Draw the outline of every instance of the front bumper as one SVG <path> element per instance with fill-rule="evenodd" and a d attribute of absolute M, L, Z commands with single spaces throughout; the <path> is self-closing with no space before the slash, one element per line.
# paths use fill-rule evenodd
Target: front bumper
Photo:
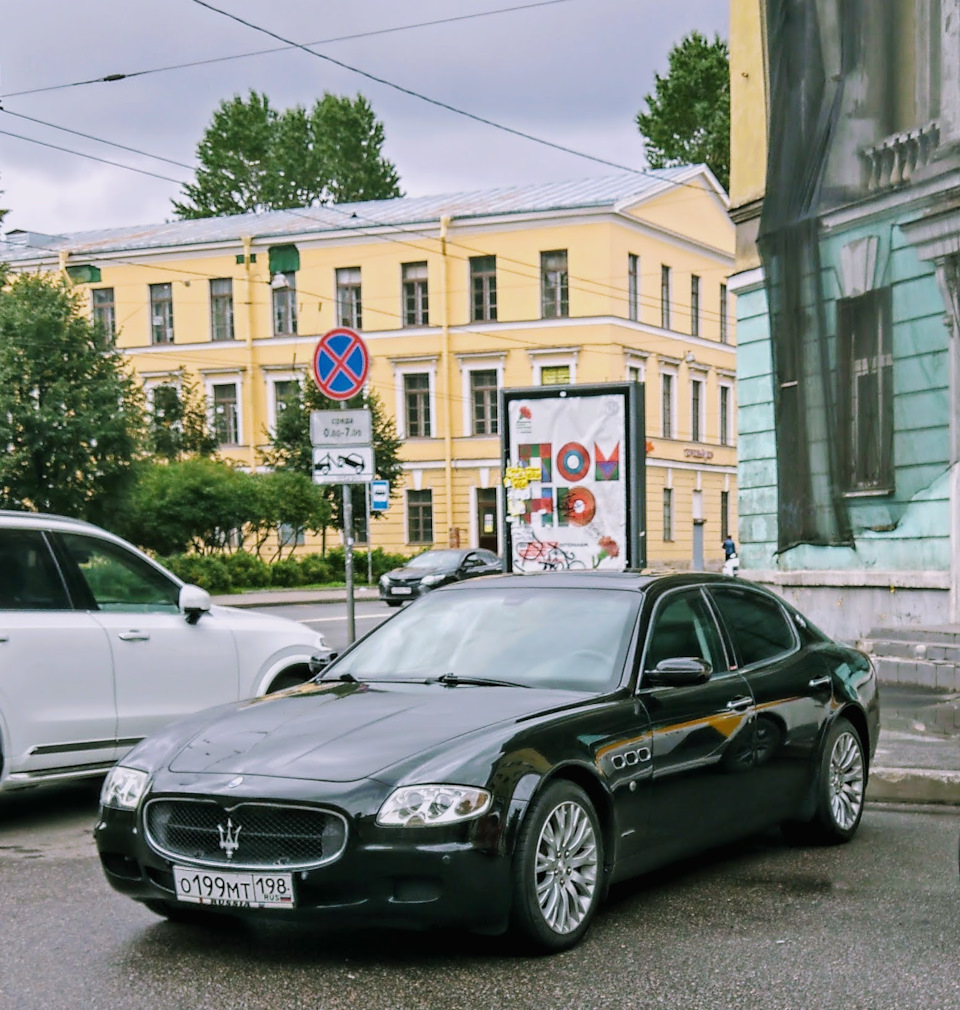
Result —
<path fill-rule="evenodd" d="M 211 911 L 284 921 L 303 920 L 340 926 L 388 926 L 407 928 L 455 926 L 497 933 L 506 928 L 510 911 L 511 859 L 501 851 L 498 814 L 489 814 L 475 821 L 440 829 L 393 829 L 376 827 L 373 815 L 350 819 L 345 853 L 335 862 L 317 868 L 293 872 L 296 906 L 291 909 L 257 909 L 202 907 Z M 157 853 L 147 844 L 138 813 L 101 808 L 95 838 L 105 876 L 115 890 L 137 900 L 176 901 L 171 860 Z M 276 795 L 261 797 L 276 803 Z"/>
<path fill-rule="evenodd" d="M 402 602 L 416 599 L 430 589 L 418 583 L 413 585 L 407 584 L 400 586 L 391 584 L 386 586 L 379 585 L 379 594 L 381 601 L 389 601 Z"/>

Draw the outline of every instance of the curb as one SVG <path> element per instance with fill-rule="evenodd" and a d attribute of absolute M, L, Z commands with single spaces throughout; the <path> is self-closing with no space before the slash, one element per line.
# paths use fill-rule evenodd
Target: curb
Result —
<path fill-rule="evenodd" d="M 874 802 L 939 805 L 960 805 L 960 770 L 873 767 L 870 771 L 866 795 L 867 799 Z"/>

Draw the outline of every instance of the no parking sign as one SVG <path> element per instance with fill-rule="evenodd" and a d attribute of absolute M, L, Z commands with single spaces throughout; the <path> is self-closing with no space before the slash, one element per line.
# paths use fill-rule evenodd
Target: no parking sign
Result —
<path fill-rule="evenodd" d="M 313 374 L 320 391 L 326 396 L 335 400 L 347 400 L 359 393 L 365 383 L 369 369 L 369 352 L 365 343 L 357 332 L 344 326 L 327 332 L 317 343 L 313 357 Z"/>

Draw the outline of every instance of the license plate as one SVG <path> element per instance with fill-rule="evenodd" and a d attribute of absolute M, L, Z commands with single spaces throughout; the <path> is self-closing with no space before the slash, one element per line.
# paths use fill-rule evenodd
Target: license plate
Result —
<path fill-rule="evenodd" d="M 412 588 L 408 587 L 393 587 L 391 591 L 393 595 L 409 595 L 413 592 Z"/>
<path fill-rule="evenodd" d="M 174 866 L 173 871 L 177 898 L 181 901 L 206 905 L 229 907 L 264 908 L 295 908 L 292 877 L 289 873 L 232 872 L 204 870 Z"/>

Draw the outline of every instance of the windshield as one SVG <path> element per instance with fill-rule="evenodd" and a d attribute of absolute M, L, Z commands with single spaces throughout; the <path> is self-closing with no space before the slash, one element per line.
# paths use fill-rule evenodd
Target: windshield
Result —
<path fill-rule="evenodd" d="M 601 691 L 617 685 L 641 598 L 639 593 L 614 590 L 515 587 L 431 593 L 374 631 L 330 669 L 330 678 L 349 674 L 361 680 L 426 680 L 453 673 L 458 678 L 496 679 L 534 687 L 583 691 Z"/>
<path fill-rule="evenodd" d="M 428 551 L 410 560 L 406 567 L 415 568 L 430 568 L 452 566 L 458 563 L 460 556 L 460 552 L 456 551 Z"/>

